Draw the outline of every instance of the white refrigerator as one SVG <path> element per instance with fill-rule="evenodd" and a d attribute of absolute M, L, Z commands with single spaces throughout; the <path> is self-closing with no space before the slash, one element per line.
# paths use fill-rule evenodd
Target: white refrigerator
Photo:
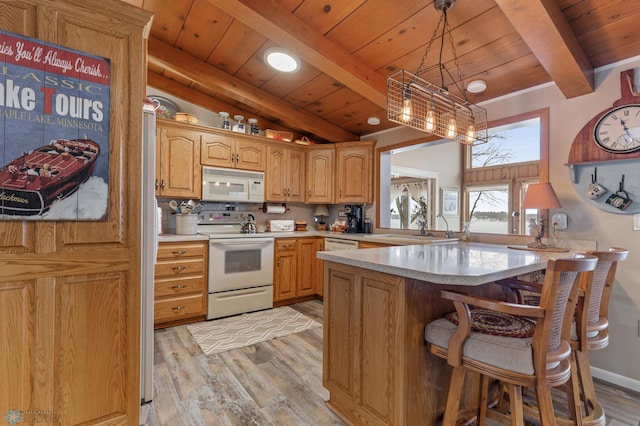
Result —
<path fill-rule="evenodd" d="M 143 177 L 141 190 L 142 208 L 141 214 L 142 222 L 142 228 L 141 307 L 141 336 L 140 395 L 141 399 L 140 416 L 140 425 L 145 424 L 153 395 L 153 384 L 152 380 L 154 344 L 153 309 L 154 287 L 154 267 L 157 257 L 158 235 L 158 212 L 154 186 L 155 182 L 155 135 L 156 131 L 155 118 L 155 112 L 146 106 L 143 110 L 143 133 L 142 137 L 143 151 L 141 168 Z"/>

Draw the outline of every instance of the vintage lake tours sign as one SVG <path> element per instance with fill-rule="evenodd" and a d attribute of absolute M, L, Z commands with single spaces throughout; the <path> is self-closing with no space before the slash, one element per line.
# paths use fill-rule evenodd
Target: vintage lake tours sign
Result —
<path fill-rule="evenodd" d="M 109 156 L 110 60 L 8 32 L 0 31 L 0 156 L 0 219 L 8 220 L 106 220 L 109 189 Z"/>

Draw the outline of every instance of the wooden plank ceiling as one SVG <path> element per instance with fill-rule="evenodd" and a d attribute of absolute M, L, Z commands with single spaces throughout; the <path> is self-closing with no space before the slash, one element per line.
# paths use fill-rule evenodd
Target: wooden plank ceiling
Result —
<path fill-rule="evenodd" d="M 262 128 L 288 129 L 319 142 L 337 142 L 357 139 L 362 135 L 396 126 L 386 120 L 386 77 L 399 68 L 416 72 L 440 16 L 430 0 L 250 0 L 122 0 L 155 13 L 149 43 L 148 85 L 215 112 L 222 111 L 258 118 Z M 476 103 L 544 83 L 553 81 L 568 99 L 594 91 L 593 68 L 640 55 L 640 34 L 636 28 L 640 18 L 640 0 L 458 0 L 447 14 L 463 83 L 482 78 L 489 84 L 482 94 L 466 94 L 469 100 Z M 302 67 L 296 74 L 282 74 L 270 69 L 263 61 L 264 50 L 278 45 L 294 52 L 301 58 Z M 457 79 L 454 57 L 446 35 L 442 61 Z M 427 56 L 424 68 L 439 63 L 435 44 Z M 422 74 L 423 78 L 440 85 L 440 77 L 435 71 Z M 377 127 L 367 124 L 367 117 L 378 117 L 382 122 Z M 445 77 L 445 86 L 455 87 Z"/>

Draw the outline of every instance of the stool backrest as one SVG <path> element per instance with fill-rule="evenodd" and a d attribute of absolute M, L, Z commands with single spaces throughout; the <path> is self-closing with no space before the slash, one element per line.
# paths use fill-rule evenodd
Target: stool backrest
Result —
<path fill-rule="evenodd" d="M 570 351 L 568 344 L 571 332 L 571 325 L 584 273 L 588 282 L 592 280 L 593 272 L 597 264 L 597 257 L 584 254 L 575 254 L 572 258 L 550 259 L 548 262 L 540 300 L 540 307 L 545 309 L 545 316 L 537 321 L 533 344 L 536 368 L 538 372 L 551 367 L 557 362 L 568 358 Z M 538 340 L 535 336 L 547 336 L 546 341 Z"/>
<path fill-rule="evenodd" d="M 601 338 L 605 347 L 608 342 L 608 310 L 617 268 L 617 263 L 626 259 L 628 255 L 629 250 L 623 248 L 613 247 L 606 251 L 591 251 L 587 253 L 598 258 L 598 263 L 594 272 L 592 282 L 587 282 L 584 286 L 584 300 L 578 306 L 576 314 L 577 324 L 577 332 L 582 347 L 588 339 L 580 338 L 584 336 L 590 337 L 592 340 L 601 332 L 600 338 Z"/>

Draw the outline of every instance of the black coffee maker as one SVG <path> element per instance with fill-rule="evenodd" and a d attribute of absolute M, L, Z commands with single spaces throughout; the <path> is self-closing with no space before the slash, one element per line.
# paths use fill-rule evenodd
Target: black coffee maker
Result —
<path fill-rule="evenodd" d="M 363 205 L 355 205 L 346 205 L 345 207 L 347 219 L 347 225 L 344 231 L 346 233 L 364 233 L 364 228 Z"/>

